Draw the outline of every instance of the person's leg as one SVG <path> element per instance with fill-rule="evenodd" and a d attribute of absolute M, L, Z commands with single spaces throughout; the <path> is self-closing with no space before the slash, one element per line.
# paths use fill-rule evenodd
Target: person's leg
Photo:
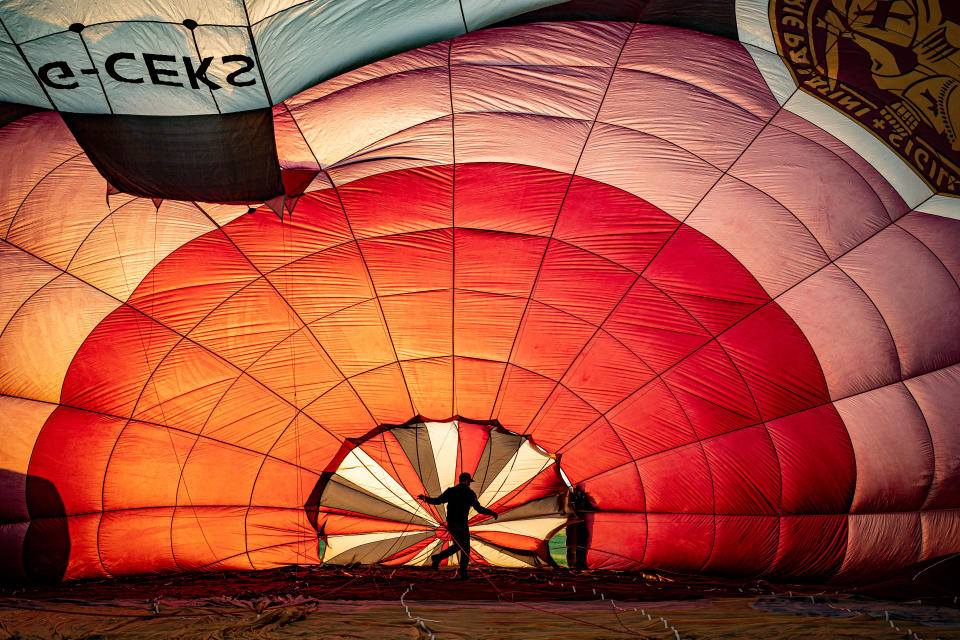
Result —
<path fill-rule="evenodd" d="M 576 524 L 571 524 L 566 527 L 566 553 L 567 565 L 570 569 L 576 567 L 577 561 L 578 530 Z"/>
<path fill-rule="evenodd" d="M 587 569 L 587 557 L 588 539 L 589 531 L 586 522 L 581 522 L 574 525 L 577 529 L 576 561 L 575 565 L 577 569 Z"/>
<path fill-rule="evenodd" d="M 445 550 L 431 556 L 431 560 L 433 568 L 437 568 L 439 564 L 442 560 L 451 556 L 458 552 L 459 548 L 455 542 L 453 540 Z"/>
<path fill-rule="evenodd" d="M 452 543 L 451 548 L 460 552 L 458 574 L 462 577 L 466 577 L 469 563 L 470 545 L 470 541 L 469 530 L 449 530 L 452 537 Z"/>

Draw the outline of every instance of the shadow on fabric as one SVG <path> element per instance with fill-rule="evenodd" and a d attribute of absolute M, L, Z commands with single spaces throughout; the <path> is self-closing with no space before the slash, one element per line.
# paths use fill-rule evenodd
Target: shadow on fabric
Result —
<path fill-rule="evenodd" d="M 21 556 L 23 577 L 34 583 L 61 582 L 65 574 L 70 553 L 70 538 L 64 503 L 55 485 L 45 478 L 28 475 L 5 469 L 0 469 L 0 494 L 20 497 L 17 501 L 9 500 L 7 504 L 20 504 L 24 507 L 16 512 L 0 514 L 0 523 L 14 526 L 26 524 L 26 531 L 23 538 Z M 7 575 L 4 580 L 18 578 L 14 575 Z"/>

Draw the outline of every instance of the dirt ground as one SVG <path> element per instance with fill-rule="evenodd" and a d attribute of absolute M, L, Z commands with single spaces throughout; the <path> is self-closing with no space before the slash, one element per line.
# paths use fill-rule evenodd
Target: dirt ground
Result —
<path fill-rule="evenodd" d="M 495 639 L 720 638 L 935 638 L 960 640 L 960 610 L 956 596 L 942 590 L 918 597 L 895 588 L 870 593 L 837 591 L 826 587 L 796 586 L 605 572 L 541 571 L 494 569 L 476 570 L 468 581 L 455 581 L 453 572 L 414 568 L 356 567 L 309 567 L 256 572 L 236 572 L 82 581 L 58 585 L 0 588 L 0 638 L 269 638 L 382 639 L 405 638 Z"/>

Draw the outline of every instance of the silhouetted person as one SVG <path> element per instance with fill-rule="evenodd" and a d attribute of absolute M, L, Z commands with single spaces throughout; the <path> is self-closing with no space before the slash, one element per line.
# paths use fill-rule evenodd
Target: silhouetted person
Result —
<path fill-rule="evenodd" d="M 418 498 L 430 504 L 447 504 L 447 527 L 452 539 L 452 543 L 446 550 L 431 556 L 432 567 L 436 570 L 442 560 L 458 552 L 460 553 L 460 561 L 457 575 L 461 578 L 466 578 L 469 561 L 470 541 L 468 522 L 469 511 L 472 506 L 479 513 L 499 518 L 497 513 L 479 504 L 476 493 L 469 487 L 472 482 L 471 474 L 464 472 L 459 475 L 458 484 L 445 490 L 439 497 L 433 498 L 421 493 Z"/>
<path fill-rule="evenodd" d="M 570 568 L 587 569 L 587 554 L 589 530 L 585 521 L 585 512 L 595 511 L 589 496 L 581 487 L 574 487 L 569 494 L 569 503 L 574 515 L 579 520 L 567 526 L 566 532 L 567 550 L 567 563 Z"/>

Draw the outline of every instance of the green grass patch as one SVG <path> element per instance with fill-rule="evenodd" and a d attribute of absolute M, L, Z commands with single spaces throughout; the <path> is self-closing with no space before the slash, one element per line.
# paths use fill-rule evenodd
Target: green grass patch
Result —
<path fill-rule="evenodd" d="M 549 551 L 552 558 L 557 564 L 563 567 L 567 567 L 566 542 L 565 530 L 561 530 L 549 540 L 548 545 Z"/>

